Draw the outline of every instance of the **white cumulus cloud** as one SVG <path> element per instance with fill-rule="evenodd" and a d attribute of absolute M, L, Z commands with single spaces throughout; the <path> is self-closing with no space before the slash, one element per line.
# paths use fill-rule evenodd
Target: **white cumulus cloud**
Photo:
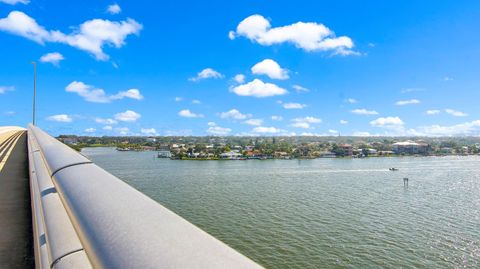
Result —
<path fill-rule="evenodd" d="M 263 120 L 261 119 L 251 119 L 244 121 L 245 124 L 253 126 L 261 126 L 263 124 Z"/>
<path fill-rule="evenodd" d="M 283 108 L 288 109 L 302 109 L 306 107 L 308 105 L 297 103 L 285 103 L 281 106 L 283 106 Z"/>
<path fill-rule="evenodd" d="M 297 128 L 308 129 L 310 128 L 310 124 L 306 122 L 295 122 L 293 123 L 289 126 Z"/>
<path fill-rule="evenodd" d="M 419 127 L 416 131 L 421 135 L 428 136 L 447 136 L 470 135 L 480 135 L 480 120 L 474 120 L 476 121 L 467 122 L 459 124 L 449 126 L 435 125 Z"/>
<path fill-rule="evenodd" d="M 63 60 L 65 60 L 64 59 L 63 55 L 57 52 L 51 52 L 53 53 L 48 53 L 42 56 L 41 55 L 40 62 L 46 63 L 50 63 L 56 66 L 58 66 L 59 62 Z"/>
<path fill-rule="evenodd" d="M 116 120 L 108 118 L 101 118 L 97 117 L 96 119 L 95 117 L 95 122 L 99 123 L 100 124 L 108 125 L 117 124 L 118 122 Z"/>
<path fill-rule="evenodd" d="M 308 117 L 300 118 L 296 118 L 291 121 L 298 122 L 316 123 L 320 123 L 323 121 L 319 118 L 312 117 L 310 116 L 306 116 Z"/>
<path fill-rule="evenodd" d="M 243 120 L 248 118 L 252 116 L 251 114 L 242 114 L 239 110 L 235 109 L 228 110 L 230 111 L 220 113 L 220 118 L 225 119 Z"/>
<path fill-rule="evenodd" d="M 139 100 L 143 99 L 143 97 L 138 89 L 130 89 L 126 91 L 121 91 L 114 95 L 107 95 L 104 90 L 99 88 L 95 88 L 94 86 L 88 85 L 80 81 L 72 81 L 65 89 L 66 91 L 76 93 L 87 101 L 89 102 L 102 103 L 108 103 L 114 100 L 117 100 L 125 98 L 129 98 Z"/>
<path fill-rule="evenodd" d="M 275 134 L 284 133 L 287 131 L 273 127 L 258 126 L 258 127 L 253 128 L 252 133 L 263 134 Z"/>
<path fill-rule="evenodd" d="M 453 116 L 460 117 L 464 117 L 469 115 L 463 112 L 452 109 L 448 108 L 450 109 L 445 109 L 445 111 L 446 113 L 451 115 Z"/>
<path fill-rule="evenodd" d="M 157 135 L 157 132 L 155 128 L 141 128 L 141 130 L 140 130 L 142 134 L 147 135 Z"/>
<path fill-rule="evenodd" d="M 74 29 L 72 33 L 68 34 L 63 33 L 57 30 L 48 30 L 41 26 L 32 18 L 26 14 L 20 11 L 12 11 L 6 18 L 0 19 L 0 31 L 4 31 L 16 35 L 21 36 L 41 44 L 48 42 L 65 44 L 87 52 L 94 56 L 98 60 L 106 61 L 110 58 L 103 50 L 104 46 L 108 45 L 119 48 L 125 45 L 125 40 L 128 36 L 133 34 L 138 35 L 143 26 L 134 20 L 129 18 L 126 20 L 118 22 L 100 19 L 94 19 L 86 21 Z"/>
<path fill-rule="evenodd" d="M 212 78 L 217 79 L 223 78 L 224 77 L 222 74 L 211 68 L 206 68 L 204 69 L 198 73 L 196 77 L 189 78 L 190 81 L 194 81 L 195 82 L 201 80 Z"/>
<path fill-rule="evenodd" d="M 398 126 L 403 126 L 404 124 L 404 122 L 398 117 L 381 117 L 370 122 L 370 125 L 377 127 L 384 127 L 386 128 Z"/>
<path fill-rule="evenodd" d="M 241 74 L 236 74 L 238 75 L 235 75 L 233 79 L 234 79 L 234 81 L 240 84 L 243 84 L 245 81 L 245 75 Z"/>
<path fill-rule="evenodd" d="M 351 110 L 351 113 L 359 115 L 378 115 L 379 113 L 377 111 L 364 109 L 353 109 L 355 110 Z"/>
<path fill-rule="evenodd" d="M 251 68 L 251 72 L 256 75 L 267 75 L 269 78 L 274 79 L 284 80 L 289 78 L 288 74 L 288 70 L 281 68 L 279 64 L 275 61 L 271 59 L 266 59 L 256 64 Z"/>
<path fill-rule="evenodd" d="M 289 126 L 297 128 L 309 129 L 311 128 L 311 124 L 315 124 L 323 122 L 322 121 L 321 119 L 309 116 L 308 117 L 292 119 L 292 124 Z"/>
<path fill-rule="evenodd" d="M 214 135 L 225 135 L 229 134 L 232 130 L 230 128 L 226 128 L 218 126 L 217 125 L 215 122 L 208 122 L 208 124 L 209 128 L 205 131 L 208 133 Z"/>
<path fill-rule="evenodd" d="M 279 95 L 283 95 L 288 93 L 288 91 L 274 84 L 270 83 L 265 83 L 259 79 L 255 79 L 248 83 L 244 84 L 231 88 L 231 91 L 240 96 L 251 96 L 261 98 Z"/>
<path fill-rule="evenodd" d="M 141 100 L 145 97 L 143 97 L 138 89 L 130 89 L 126 91 L 121 91 L 115 95 L 111 96 L 110 98 L 114 100 L 126 98 L 128 98 L 137 100 Z"/>
<path fill-rule="evenodd" d="M 117 14 L 121 12 L 121 7 L 117 4 L 112 4 L 107 7 L 107 12 L 111 14 Z"/>
<path fill-rule="evenodd" d="M 229 31 L 228 36 L 230 40 L 234 40 L 235 38 L 235 32 L 233 31 Z"/>
<path fill-rule="evenodd" d="M 267 134 L 271 134 L 284 133 L 285 131 L 286 130 L 279 129 L 275 127 L 268 127 L 260 126 L 258 127 L 254 127 L 256 128 L 252 129 L 252 133 Z"/>
<path fill-rule="evenodd" d="M 207 129 L 207 133 L 214 135 L 225 135 L 229 134 L 232 130 L 230 128 L 226 128 L 218 126 L 212 126 Z"/>
<path fill-rule="evenodd" d="M 201 114 L 197 114 L 192 112 L 188 109 L 184 109 L 180 111 L 179 111 L 178 115 L 182 117 L 191 118 L 202 118 L 205 116 Z"/>
<path fill-rule="evenodd" d="M 283 117 L 282 116 L 274 115 L 270 117 L 272 118 L 271 119 L 274 121 L 282 121 L 283 119 Z"/>
<path fill-rule="evenodd" d="M 339 123 L 342 124 L 347 124 L 350 123 L 346 120 L 340 120 Z"/>
<path fill-rule="evenodd" d="M 268 20 L 261 15 L 256 14 L 248 17 L 239 23 L 235 33 L 229 33 L 230 39 L 234 39 L 237 36 L 243 36 L 261 45 L 270 46 L 275 44 L 288 43 L 294 44 L 298 48 L 308 51 L 332 51 L 336 54 L 344 55 L 359 54 L 352 50 L 354 44 L 350 37 L 346 36 L 336 37 L 335 33 L 325 26 L 325 25 L 313 22 L 299 22 L 289 25 L 273 28 Z"/>
<path fill-rule="evenodd" d="M 9 91 L 12 91 L 16 89 L 12 86 L 0 86 L 0 94 L 3 94 Z"/>
<path fill-rule="evenodd" d="M 434 109 L 432 110 L 427 110 L 425 113 L 428 115 L 436 115 L 440 113 L 442 111 Z"/>
<path fill-rule="evenodd" d="M 47 117 L 47 120 L 51 121 L 60 122 L 68 123 L 73 121 L 72 117 L 66 114 L 56 114 L 58 115 L 54 115 Z"/>
<path fill-rule="evenodd" d="M 18 3 L 24 4 L 28 4 L 31 2 L 28 0 L 0 0 L 1 3 L 3 3 L 11 5 L 16 5 Z"/>
<path fill-rule="evenodd" d="M 299 85 L 294 85 L 292 86 L 295 91 L 299 93 L 303 92 L 307 92 L 311 91 L 309 89 Z"/>
<path fill-rule="evenodd" d="M 115 128 L 115 132 L 116 132 L 121 135 L 126 135 L 130 132 L 129 128 L 125 127 L 118 127 L 120 128 Z"/>
<path fill-rule="evenodd" d="M 94 128 L 88 128 L 84 130 L 84 132 L 89 133 L 95 133 L 96 131 L 96 129 Z"/>
<path fill-rule="evenodd" d="M 359 102 L 355 99 L 353 98 L 348 98 L 344 100 L 346 101 L 345 102 L 352 104 Z"/>
<path fill-rule="evenodd" d="M 134 122 L 138 120 L 141 116 L 140 114 L 134 111 L 130 110 L 126 110 L 125 112 L 118 113 L 114 115 L 115 120 L 119 121 L 128 122 Z"/>
<path fill-rule="evenodd" d="M 413 104 L 418 104 L 421 102 L 417 99 L 412 99 L 408 100 L 401 100 L 396 102 L 395 104 L 399 106 L 401 106 Z"/>

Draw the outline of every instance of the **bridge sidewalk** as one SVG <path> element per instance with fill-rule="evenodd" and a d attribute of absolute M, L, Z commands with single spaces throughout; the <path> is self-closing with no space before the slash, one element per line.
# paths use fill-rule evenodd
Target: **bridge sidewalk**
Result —
<path fill-rule="evenodd" d="M 0 172 L 0 268 L 34 268 L 33 241 L 31 212 L 29 184 L 27 149 L 27 141 L 26 132 L 24 131 L 19 138 L 17 142 L 13 145 L 9 156 Z"/>

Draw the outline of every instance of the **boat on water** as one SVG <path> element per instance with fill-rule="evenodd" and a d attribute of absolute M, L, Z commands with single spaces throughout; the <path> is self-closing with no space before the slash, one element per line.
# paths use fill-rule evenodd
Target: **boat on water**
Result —
<path fill-rule="evenodd" d="M 390 171 L 397 171 L 400 169 L 396 168 L 389 168 Z"/>

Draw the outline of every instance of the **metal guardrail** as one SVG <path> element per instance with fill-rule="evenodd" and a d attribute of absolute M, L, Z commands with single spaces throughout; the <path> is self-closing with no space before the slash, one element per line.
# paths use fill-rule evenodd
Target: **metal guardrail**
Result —
<path fill-rule="evenodd" d="M 28 139 L 35 254 L 37 268 L 218 268 L 262 268 L 259 265 L 151 199 L 145 195 L 99 167 L 83 156 L 31 124 L 28 129 Z"/>

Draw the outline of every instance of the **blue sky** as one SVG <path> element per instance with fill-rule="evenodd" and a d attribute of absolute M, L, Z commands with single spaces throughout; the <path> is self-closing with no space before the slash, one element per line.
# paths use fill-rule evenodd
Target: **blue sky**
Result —
<path fill-rule="evenodd" d="M 0 125 L 26 126 L 31 120 L 32 72 L 31 60 L 37 62 L 38 78 L 37 121 L 39 126 L 53 134 L 106 135 L 415 135 L 443 136 L 480 134 L 479 98 L 480 50 L 480 1 L 199 1 L 195 3 L 188 1 L 68 1 L 0 0 Z"/>

